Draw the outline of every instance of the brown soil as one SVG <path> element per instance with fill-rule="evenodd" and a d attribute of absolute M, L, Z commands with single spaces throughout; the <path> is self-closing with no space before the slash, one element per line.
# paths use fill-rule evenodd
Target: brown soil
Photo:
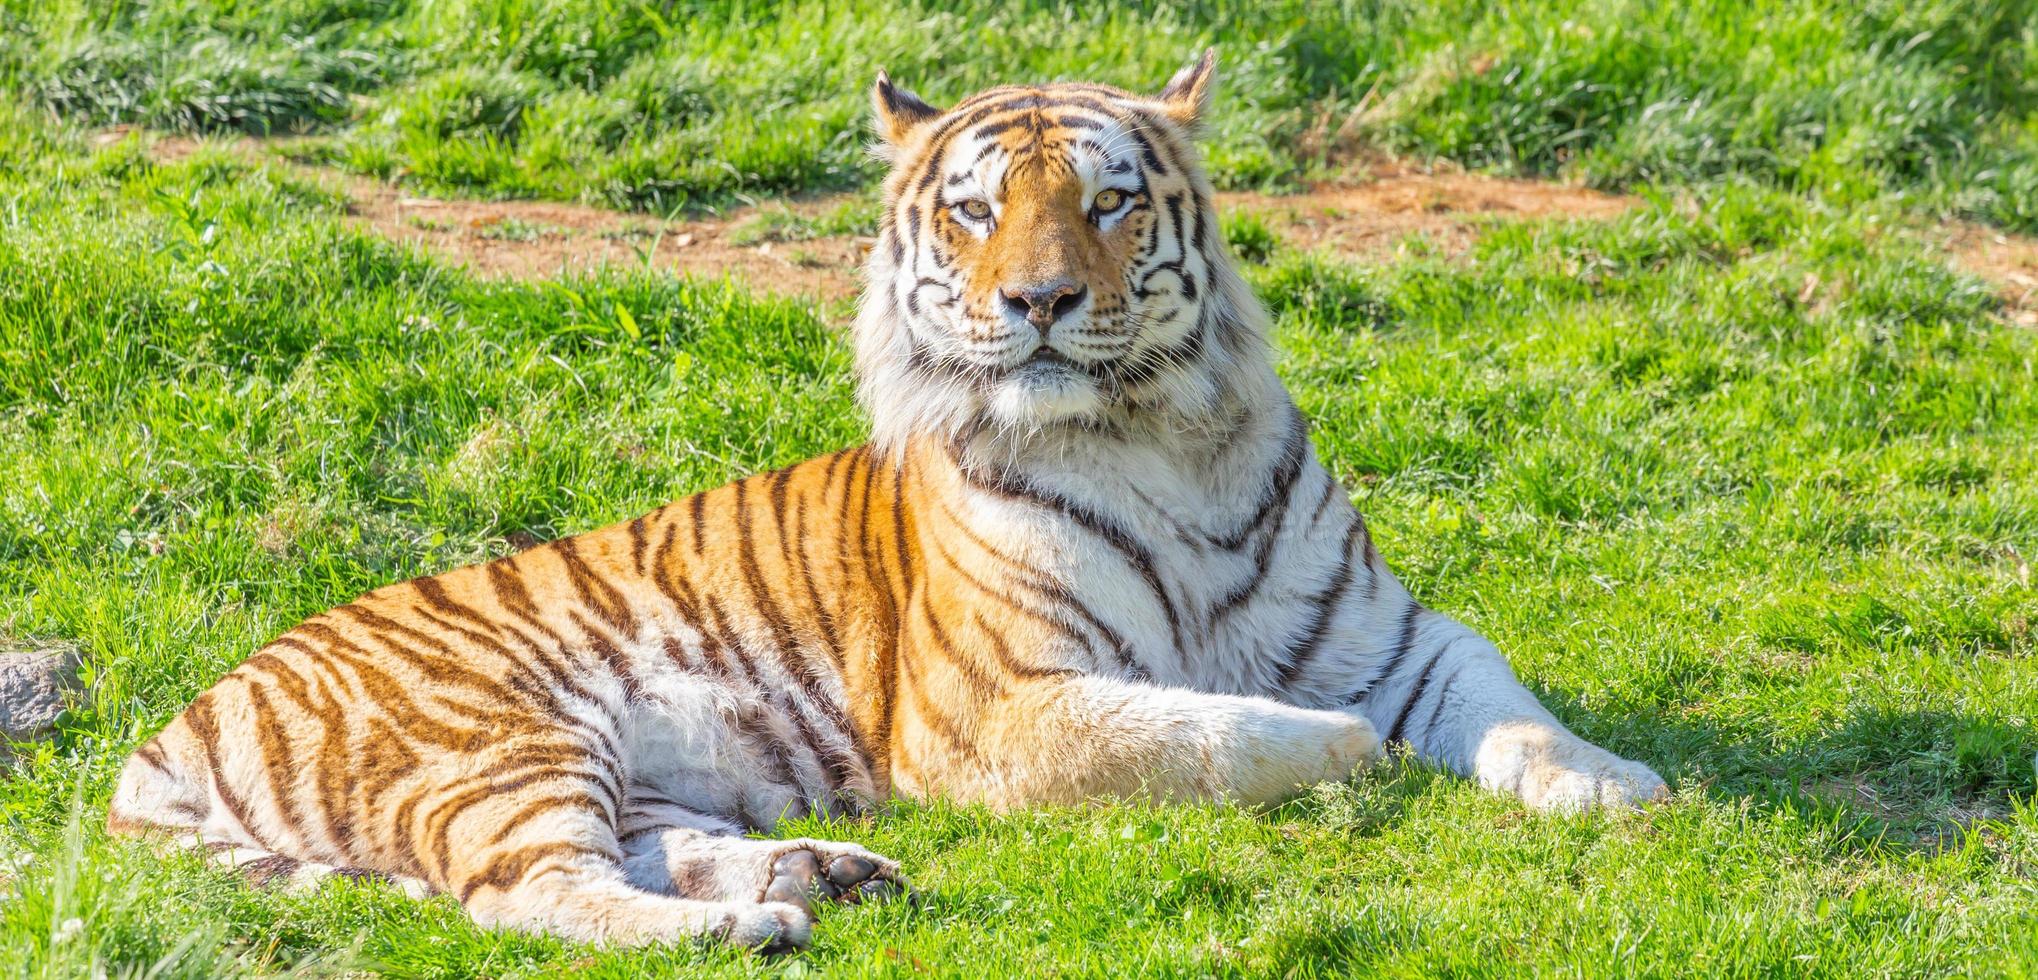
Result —
<path fill-rule="evenodd" d="M 643 264 L 678 273 L 712 277 L 727 275 L 768 291 L 835 301 L 853 298 L 860 288 L 860 263 L 872 240 L 848 235 L 739 245 L 734 234 L 766 211 L 784 209 L 805 217 L 827 213 L 847 198 L 823 196 L 737 209 L 714 217 L 669 221 L 586 206 L 543 201 L 489 201 L 422 197 L 383 181 L 281 161 L 256 141 L 203 144 L 182 137 L 162 137 L 151 145 L 155 158 L 176 161 L 208 145 L 257 157 L 347 194 L 350 220 L 394 241 L 411 242 L 487 276 L 540 277 L 581 270 Z M 1432 252 L 1461 254 L 1487 221 L 1543 217 L 1609 218 L 1634 205 L 1635 200 L 1572 186 L 1451 173 L 1428 173 L 1382 164 L 1360 177 L 1290 195 L 1220 193 L 1220 209 L 1253 211 L 1286 245 L 1374 258 L 1389 256 L 1413 236 L 1422 235 Z M 120 139 L 125 133 L 109 130 L 104 139 Z"/>
<path fill-rule="evenodd" d="M 1636 199 L 1564 184 L 1488 177 L 1461 173 L 1421 172 L 1381 164 L 1360 179 L 1318 186 L 1305 193 L 1292 195 L 1233 193 L 1219 195 L 1219 206 L 1227 212 L 1254 211 L 1285 244 L 1311 250 L 1321 248 L 1343 254 L 1374 258 L 1393 254 L 1416 235 L 1433 251 L 1448 255 L 1462 254 L 1489 221 L 1556 217 L 1590 219 L 1609 219 L 1638 204 Z"/>
<path fill-rule="evenodd" d="M 2027 327 L 2038 327 L 2038 239 L 2012 235 L 1976 224 L 1957 223 L 1946 226 L 1946 247 L 1955 266 L 1992 284 L 2004 304 L 2003 315 L 2011 322 Z"/>
<path fill-rule="evenodd" d="M 578 205 L 531 201 L 494 202 L 416 197 L 380 183 L 351 180 L 350 217 L 388 238 L 418 244 L 486 276 L 529 278 L 607 267 L 630 267 L 646 263 L 663 270 L 705 277 L 729 276 L 766 290 L 831 300 L 855 295 L 860 286 L 858 269 L 870 240 L 848 237 L 825 237 L 802 241 L 737 245 L 731 235 L 756 215 L 753 207 L 711 219 L 663 221 Z M 817 210 L 810 201 L 784 205 L 802 212 Z"/>
<path fill-rule="evenodd" d="M 343 192 L 348 199 L 348 220 L 391 240 L 412 243 L 488 277 L 535 278 L 609 267 L 635 267 L 647 262 L 662 270 L 705 277 L 729 276 L 769 291 L 831 300 L 854 296 L 860 287 L 857 268 L 869 242 L 847 237 L 737 245 L 730 236 L 765 210 L 787 209 L 806 216 L 824 213 L 841 199 L 819 198 L 733 210 L 717 217 L 672 221 L 589 206 L 543 201 L 491 201 L 420 196 L 382 180 L 289 162 L 267 152 L 280 146 L 250 139 L 205 143 L 182 137 L 162 137 L 152 144 L 150 152 L 157 160 L 178 161 L 204 148 L 220 148 L 289 169 L 294 175 Z M 109 131 L 103 138 L 120 138 L 120 131 Z"/>
<path fill-rule="evenodd" d="M 2004 819 L 2009 814 L 2001 805 L 1991 801 L 1971 798 L 1928 804 L 1892 801 L 1885 797 L 1881 788 L 1866 776 L 1854 775 L 1801 783 L 1800 791 L 1826 800 L 1845 804 L 1859 814 L 1884 823 L 1910 827 L 1915 830 L 1909 846 L 1927 852 L 1936 852 L 1958 844 L 1964 832 L 1975 825 Z"/>

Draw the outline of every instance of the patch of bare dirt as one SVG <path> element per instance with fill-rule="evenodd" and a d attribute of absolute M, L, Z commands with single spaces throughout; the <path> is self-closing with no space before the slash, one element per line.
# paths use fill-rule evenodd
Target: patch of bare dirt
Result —
<path fill-rule="evenodd" d="M 1305 193 L 1290 195 L 1235 193 L 1219 195 L 1219 207 L 1226 212 L 1248 210 L 1257 213 L 1286 244 L 1308 250 L 1322 248 L 1343 254 L 1374 258 L 1393 254 L 1411 235 L 1423 235 L 1432 249 L 1447 255 L 1462 254 L 1478 236 L 1483 223 L 1495 220 L 1549 218 L 1610 219 L 1637 205 L 1637 199 L 1565 184 L 1498 178 L 1459 173 L 1422 172 L 1381 165 L 1361 179 L 1318 186 Z"/>
<path fill-rule="evenodd" d="M 821 197 L 732 210 L 717 217 L 671 221 L 583 205 L 529 200 L 495 201 L 423 196 L 377 179 L 285 161 L 256 140 L 204 143 L 181 137 L 163 137 L 153 143 L 149 153 L 160 161 L 181 161 L 204 147 L 222 147 L 287 169 L 298 176 L 345 192 L 350 222 L 394 241 L 413 243 L 488 277 L 537 278 L 608 267 L 650 266 L 670 272 L 712 278 L 727 276 L 771 292 L 830 300 L 855 296 L 860 287 L 859 264 L 871 241 L 848 236 L 824 237 L 804 241 L 737 244 L 733 234 L 769 208 L 811 217 L 840 204 L 841 198 Z"/>
<path fill-rule="evenodd" d="M 1955 266 L 1990 283 L 2004 304 L 2004 316 L 2012 322 L 2027 327 L 2038 327 L 2038 239 L 2015 235 L 1971 223 L 1957 223 L 1950 226 L 1946 247 Z"/>
<path fill-rule="evenodd" d="M 873 240 L 854 236 L 822 236 L 799 241 L 747 242 L 737 232 L 771 210 L 812 218 L 839 206 L 847 198 L 823 196 L 738 209 L 713 217 L 669 221 L 581 205 L 538 201 L 490 201 L 422 196 L 383 181 L 284 161 L 268 152 L 278 147 L 253 140 L 205 144 L 177 136 L 155 139 L 149 152 L 159 160 L 181 160 L 205 146 L 221 147 L 286 168 L 321 185 L 342 189 L 349 200 L 349 220 L 391 240 L 415 243 L 485 276 L 541 277 L 608 266 L 648 265 L 670 272 L 710 277 L 729 276 L 767 291 L 834 301 L 855 297 L 860 288 L 860 265 Z M 1360 176 L 1289 195 L 1224 193 L 1217 202 L 1222 212 L 1251 211 L 1287 246 L 1372 258 L 1391 256 L 1412 234 L 1424 236 L 1432 253 L 1462 254 L 1488 221 L 1545 217 L 1609 218 L 1635 205 L 1634 199 L 1567 185 L 1449 173 L 1425 173 L 1382 162 Z M 124 138 L 121 131 L 109 131 L 103 139 Z"/>
<path fill-rule="evenodd" d="M 731 239 L 756 209 L 744 209 L 716 219 L 661 221 L 576 205 L 530 201 L 488 202 L 415 196 L 375 183 L 366 194 L 353 190 L 350 217 L 387 238 L 416 243 L 487 276 L 531 278 L 597 268 L 646 264 L 663 270 L 712 278 L 726 275 L 773 292 L 833 299 L 854 296 L 860 287 L 858 269 L 871 241 L 847 236 L 743 245 Z"/>

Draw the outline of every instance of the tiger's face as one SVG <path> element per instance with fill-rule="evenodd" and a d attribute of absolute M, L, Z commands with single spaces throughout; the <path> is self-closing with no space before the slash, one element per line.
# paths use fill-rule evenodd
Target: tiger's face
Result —
<path fill-rule="evenodd" d="M 880 76 L 874 92 L 877 119 L 893 169 L 885 185 L 887 210 L 859 325 L 859 364 L 881 438 L 888 423 L 953 432 L 986 427 L 1023 431 L 1073 424 L 1099 424 L 1145 405 L 1209 397 L 1206 364 L 1217 330 L 1243 318 L 1213 316 L 1228 294 L 1243 292 L 1223 255 L 1207 182 L 1189 140 L 1209 92 L 1213 61 L 1208 54 L 1153 97 L 1085 83 L 993 88 L 940 111 Z"/>

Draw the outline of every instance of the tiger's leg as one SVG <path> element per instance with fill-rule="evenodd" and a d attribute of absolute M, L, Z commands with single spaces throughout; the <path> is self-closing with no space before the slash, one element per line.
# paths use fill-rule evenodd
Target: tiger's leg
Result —
<path fill-rule="evenodd" d="M 423 879 L 360 868 L 302 860 L 255 847 L 216 841 L 203 844 L 215 863 L 234 868 L 253 886 L 289 894 L 306 893 L 335 878 L 388 883 L 413 899 L 423 899 L 433 894 L 433 889 Z"/>
<path fill-rule="evenodd" d="M 810 931 L 810 915 L 803 905 L 783 902 L 693 900 L 648 892 L 630 883 L 621 864 L 615 824 L 598 801 L 573 795 L 557 796 L 545 792 L 577 785 L 568 774 L 458 807 L 420 807 L 447 815 L 421 843 L 428 852 L 448 855 L 448 867 L 433 873 L 479 924 L 625 945 L 713 936 L 746 946 L 784 947 L 804 944 Z M 259 884 L 301 887 L 329 877 L 374 874 L 276 853 L 260 841 L 219 793 L 217 767 L 183 715 L 129 759 L 109 809 L 108 829 L 115 834 L 158 836 L 172 845 L 206 850 Z M 412 894 L 430 890 L 422 880 L 384 875 Z"/>
<path fill-rule="evenodd" d="M 747 838 L 736 824 L 665 801 L 632 797 L 620 823 L 626 877 L 640 888 L 706 901 L 786 902 L 809 910 L 819 901 L 857 902 L 891 897 L 902 890 L 897 863 L 854 844 L 800 838 L 771 840 Z"/>
<path fill-rule="evenodd" d="M 1005 808 L 1037 802 L 1076 802 L 1095 797 L 1146 797 L 1179 800 L 1223 799 L 1254 804 L 1277 802 L 1316 782 L 1340 779 L 1381 757 L 1380 740 L 1369 721 L 1358 712 L 1299 708 L 1269 699 L 1209 693 L 1083 675 L 1016 686 L 981 715 L 972 742 L 928 724 L 909 749 L 924 788 Z"/>
<path fill-rule="evenodd" d="M 1668 790 L 1660 776 L 1643 763 L 1625 759 L 1570 732 L 1519 680 L 1493 643 L 1449 617 L 1417 605 L 1409 599 L 1399 620 L 1392 648 L 1359 674 L 1368 682 L 1357 704 L 1393 742 L 1403 742 L 1418 754 L 1478 780 L 1487 789 L 1516 795 L 1533 808 L 1564 811 L 1630 807 L 1667 796 Z"/>
<path fill-rule="evenodd" d="M 753 895 L 738 899 L 696 899 L 648 890 L 630 870 L 614 824 L 600 806 L 552 809 L 542 820 L 497 828 L 481 838 L 494 842 L 462 857 L 451 888 L 477 924 L 622 946 L 705 937 L 721 939 L 740 946 L 777 951 L 806 945 L 811 932 L 811 912 L 805 905 Z M 459 838 L 473 842 L 476 836 L 455 831 Z"/>

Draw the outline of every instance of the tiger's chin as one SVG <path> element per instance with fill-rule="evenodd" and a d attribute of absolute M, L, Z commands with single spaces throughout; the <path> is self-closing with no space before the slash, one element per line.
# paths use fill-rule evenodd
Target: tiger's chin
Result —
<path fill-rule="evenodd" d="M 1055 361 L 1036 361 L 1022 365 L 997 381 L 989 393 L 987 407 L 989 415 L 1002 426 L 1022 430 L 1033 430 L 1096 420 L 1109 405 L 1096 379 L 1072 365 Z"/>

